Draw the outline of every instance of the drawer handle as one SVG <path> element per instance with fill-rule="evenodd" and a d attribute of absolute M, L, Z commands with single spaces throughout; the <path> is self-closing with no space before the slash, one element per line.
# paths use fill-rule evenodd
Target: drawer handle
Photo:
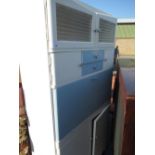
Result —
<path fill-rule="evenodd" d="M 82 67 L 86 65 L 93 64 L 97 62 L 103 62 L 103 60 L 98 60 L 100 59 L 96 60 L 90 62 L 78 64 L 79 67 Z"/>
<path fill-rule="evenodd" d="M 93 67 L 93 70 L 96 70 L 97 68 L 98 67 Z"/>
<path fill-rule="evenodd" d="M 78 65 L 81 67 L 85 65 L 82 63 Z"/>
<path fill-rule="evenodd" d="M 98 59 L 98 56 L 96 55 L 93 56 L 95 57 L 93 58 Z"/>
<path fill-rule="evenodd" d="M 107 62 L 108 60 L 109 59 L 104 59 L 104 62 Z"/>

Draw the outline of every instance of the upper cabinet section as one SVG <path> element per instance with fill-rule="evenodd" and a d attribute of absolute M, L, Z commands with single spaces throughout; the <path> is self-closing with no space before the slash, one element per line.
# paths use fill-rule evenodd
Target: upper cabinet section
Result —
<path fill-rule="evenodd" d="M 87 5 L 83 3 L 78 0 L 47 0 L 46 7 L 45 5 L 46 13 L 46 20 L 49 47 L 54 48 L 88 48 L 92 47 L 96 48 L 98 44 L 102 45 L 103 43 L 105 44 L 114 43 L 115 35 L 116 19 L 112 17 L 112 16 L 94 8 Z"/>
<path fill-rule="evenodd" d="M 67 7 L 63 5 L 57 3 L 56 6 L 56 11 L 57 29 L 57 40 L 60 41 L 79 41 L 90 42 L 91 40 L 92 21 L 92 15 L 85 13 L 81 12 L 70 7 Z"/>

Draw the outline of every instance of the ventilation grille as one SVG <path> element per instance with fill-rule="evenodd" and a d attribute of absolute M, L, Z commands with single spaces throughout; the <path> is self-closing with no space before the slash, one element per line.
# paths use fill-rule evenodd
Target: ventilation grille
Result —
<path fill-rule="evenodd" d="M 66 41 L 84 41 L 86 42 L 91 41 L 91 33 L 92 17 L 91 15 L 78 11 L 69 7 L 64 6 L 59 4 L 56 4 L 56 8 L 57 24 L 57 40 Z"/>
<path fill-rule="evenodd" d="M 115 24 L 109 22 L 102 19 L 100 19 L 100 24 L 99 22 L 100 27 L 99 25 L 100 29 L 99 38 L 99 42 L 114 42 L 115 27 Z"/>

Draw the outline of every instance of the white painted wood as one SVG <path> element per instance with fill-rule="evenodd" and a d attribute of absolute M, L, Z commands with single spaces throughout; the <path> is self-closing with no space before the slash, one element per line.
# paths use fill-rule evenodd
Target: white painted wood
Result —
<path fill-rule="evenodd" d="M 110 47 L 106 47 L 108 48 L 105 48 L 104 53 L 104 58 L 105 60 L 103 66 L 104 66 L 104 70 L 106 70 L 113 67 L 114 53 L 114 48 Z"/>
<path fill-rule="evenodd" d="M 98 17 L 97 16 L 98 21 L 100 18 L 115 24 L 117 22 L 116 18 L 109 16 L 108 16 L 104 14 L 98 13 L 97 15 Z"/>
<path fill-rule="evenodd" d="M 56 25 L 56 0 L 44 0 L 45 14 L 46 31 L 47 38 L 47 42 L 48 48 L 49 50 L 54 48 L 56 47 L 55 44 L 57 36 Z"/>
<path fill-rule="evenodd" d="M 80 5 L 89 10 L 91 10 L 97 14 L 102 14 L 107 16 L 112 17 L 112 15 L 108 13 L 103 11 L 104 10 L 100 10 L 90 5 L 85 3 L 80 0 L 72 0 L 75 2 L 79 5 Z"/>
<path fill-rule="evenodd" d="M 106 138 L 107 132 L 107 124 L 108 126 L 107 122 L 108 110 L 110 105 L 108 105 L 100 114 L 94 121 L 93 137 L 93 146 L 92 155 L 102 155 L 103 151 L 105 151 L 107 142 L 107 136 Z"/>
<path fill-rule="evenodd" d="M 82 5 L 76 4 L 78 3 L 73 0 L 56 0 L 56 3 L 63 4 L 65 6 L 67 6 L 75 9 L 86 13 L 89 14 L 93 15 L 96 13 L 92 10 L 87 8 Z"/>
<path fill-rule="evenodd" d="M 80 79 L 81 73 L 81 69 L 80 65 L 81 61 L 81 54 L 80 50 L 74 50 L 74 52 L 68 52 L 64 51 L 63 53 L 58 53 L 54 54 L 55 64 L 55 72 L 56 86 L 59 86 L 63 84 L 68 83 L 75 80 Z"/>
<path fill-rule="evenodd" d="M 74 82 L 78 80 L 84 79 L 90 76 L 92 76 L 99 73 L 107 70 L 113 67 L 113 62 L 114 48 L 110 46 L 109 47 L 105 46 L 101 47 L 103 48 L 98 48 L 96 49 L 95 47 L 91 49 L 90 48 L 84 49 L 68 49 L 58 50 L 58 53 L 57 51 L 49 53 L 49 68 L 50 72 L 51 86 L 53 88 L 63 86 L 72 82 Z M 93 50 L 95 51 L 100 50 L 104 50 L 104 54 L 103 69 L 94 73 L 89 74 L 85 76 L 82 76 L 81 73 L 82 67 L 81 69 L 80 64 L 82 63 L 81 52 L 84 50 Z"/>
<path fill-rule="evenodd" d="M 93 30 L 95 29 L 95 12 L 80 5 L 77 5 L 77 3 L 73 1 L 69 0 L 56 0 L 56 3 L 63 4 L 61 5 L 67 6 L 82 12 L 92 15 L 92 21 L 91 36 L 91 41 L 89 42 L 84 42 L 68 41 L 57 41 L 57 36 L 55 35 L 54 47 L 57 48 L 65 48 L 65 45 L 67 48 L 68 46 L 71 47 L 88 46 L 86 47 L 91 46 L 93 46 L 91 45 L 95 43 L 93 42 L 94 38 L 94 34 Z M 56 23 L 56 18 L 52 21 Z M 57 32 L 56 28 L 55 31 Z M 67 43 L 67 46 L 66 45 Z"/>
<path fill-rule="evenodd" d="M 30 134 L 34 149 L 33 155 L 55 155 L 55 144 L 54 135 L 53 110 L 50 89 L 50 85 L 48 65 L 47 43 L 46 36 L 45 17 L 44 6 L 43 1 L 33 0 L 22 1 L 21 11 L 20 13 L 22 18 L 20 20 L 23 28 L 22 35 L 21 41 L 19 46 L 21 47 L 20 58 L 20 67 L 22 80 L 24 91 L 26 107 L 27 112 L 30 124 L 29 129 Z"/>
<path fill-rule="evenodd" d="M 96 17 L 96 29 L 100 30 L 98 29 L 100 29 L 99 26 L 100 28 L 99 24 L 100 26 L 99 22 L 100 24 L 100 19 L 102 19 L 112 23 L 115 24 L 115 29 L 117 25 L 117 20 L 114 18 L 109 18 L 109 16 L 101 14 L 97 14 Z M 112 42 L 107 43 L 109 42 L 100 42 L 99 39 L 99 33 L 97 33 L 97 38 L 96 36 L 97 42 L 96 40 L 97 47 L 101 47 L 107 44 L 108 44 L 113 47 L 115 48 L 115 32 L 114 34 L 113 38 L 114 36 L 114 41 Z"/>
<path fill-rule="evenodd" d="M 97 19 L 99 18 L 97 17 L 102 17 L 104 19 L 112 22 L 115 23 L 117 22 L 115 18 L 111 16 L 110 15 L 88 6 L 87 5 L 80 2 L 81 1 L 63 0 L 47 0 L 47 26 L 49 35 L 48 36 L 49 38 L 48 45 L 50 48 L 52 53 L 54 48 L 58 49 L 67 48 L 85 48 L 92 47 L 92 49 L 95 45 L 97 48 L 96 42 L 97 40 L 96 35 L 94 31 L 94 30 L 99 27 L 96 24 L 98 23 Z M 91 41 L 89 42 L 85 42 L 67 41 L 57 41 L 57 35 L 56 18 L 56 3 L 58 3 L 67 6 L 92 15 L 92 20 L 91 37 Z M 104 44 L 108 44 L 106 43 L 102 43 L 102 45 Z"/>

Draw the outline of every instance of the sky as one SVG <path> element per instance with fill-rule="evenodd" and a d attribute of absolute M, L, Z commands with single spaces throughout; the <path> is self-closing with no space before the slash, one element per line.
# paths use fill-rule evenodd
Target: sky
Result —
<path fill-rule="evenodd" d="M 112 14 L 114 17 L 121 18 L 135 18 L 135 0 L 80 0 L 92 6 L 104 11 L 105 12 Z"/>

